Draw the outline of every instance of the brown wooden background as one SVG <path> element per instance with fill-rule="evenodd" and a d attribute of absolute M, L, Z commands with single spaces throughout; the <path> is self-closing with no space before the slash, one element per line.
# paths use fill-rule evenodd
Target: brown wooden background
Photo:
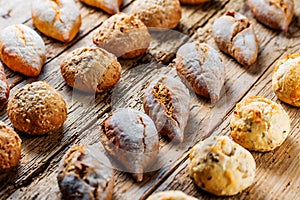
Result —
<path fill-rule="evenodd" d="M 191 112 L 185 135 L 185 142 L 180 145 L 169 145 L 167 141 L 162 138 L 160 142 L 161 148 L 158 162 L 165 163 L 162 168 L 154 172 L 145 174 L 143 183 L 135 183 L 129 175 L 120 171 L 115 172 L 116 181 L 114 191 L 114 199 L 143 199 L 155 192 L 165 190 L 181 190 L 200 199 L 219 199 L 201 190 L 194 185 L 187 173 L 188 155 L 189 149 L 199 141 L 210 135 L 229 135 L 229 125 L 230 117 L 236 103 L 249 95 L 260 95 L 281 103 L 288 112 L 292 120 L 292 130 L 289 136 L 282 146 L 269 153 L 258 153 L 252 152 L 257 163 L 257 174 L 254 184 L 242 193 L 229 199 L 300 199 L 300 154 L 299 113 L 297 108 L 279 102 L 272 91 L 271 84 L 272 69 L 278 59 L 289 53 L 297 52 L 300 47 L 300 12 L 296 8 L 296 13 L 288 33 L 271 30 L 260 24 L 254 19 L 244 0 L 216 0 L 197 6 L 183 6 L 183 18 L 173 33 L 153 35 L 151 46 L 145 56 L 134 60 L 120 60 L 123 68 L 122 79 L 113 92 L 97 95 L 95 100 L 89 101 L 90 97 L 76 96 L 66 84 L 61 76 L 59 64 L 68 52 L 79 47 L 92 45 L 91 37 L 104 20 L 110 17 L 101 11 L 84 5 L 77 1 L 83 20 L 79 35 L 70 43 L 64 44 L 43 36 L 47 51 L 47 60 L 41 75 L 37 78 L 27 78 L 10 70 L 5 68 L 12 94 L 19 88 L 30 82 L 38 80 L 46 80 L 60 92 L 68 104 L 68 118 L 63 127 L 57 132 L 47 136 L 35 137 L 20 133 L 22 140 L 22 157 L 17 169 L 5 174 L 0 174 L 0 199 L 61 199 L 56 180 L 58 165 L 66 151 L 74 144 L 94 144 L 99 142 L 100 132 L 99 124 L 115 109 L 121 107 L 130 107 L 142 110 L 141 99 L 146 83 L 157 74 L 168 74 L 175 77 L 176 73 L 172 64 L 173 59 L 178 48 L 187 41 L 196 41 L 205 42 L 217 48 L 212 38 L 211 27 L 214 20 L 222 15 L 228 10 L 234 10 L 242 13 L 255 22 L 255 31 L 259 40 L 259 56 L 257 62 L 249 68 L 242 67 L 229 57 L 221 53 L 226 65 L 226 82 L 224 88 L 225 93 L 216 106 L 211 107 L 210 102 L 196 95 L 192 95 Z M 0 29 L 12 24 L 22 23 L 32 27 L 30 7 L 32 0 L 0 0 Z M 0 120 L 11 126 L 11 124 L 4 109 L 0 114 Z M 128 12 L 133 0 L 125 0 L 121 11 Z M 300 0 L 295 0 L 296 6 L 300 6 Z M 179 32 L 187 36 L 182 38 Z"/>

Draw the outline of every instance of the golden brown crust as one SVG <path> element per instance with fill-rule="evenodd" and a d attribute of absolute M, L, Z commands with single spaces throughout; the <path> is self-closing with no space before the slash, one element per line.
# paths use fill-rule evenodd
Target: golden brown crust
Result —
<path fill-rule="evenodd" d="M 45 50 L 45 46 L 44 42 L 40 36 L 36 32 L 27 26 L 20 24 L 15 25 L 9 26 L 2 30 L 0 34 L 0 58 L 8 67 L 14 71 L 19 72 L 27 76 L 38 76 L 40 73 L 43 65 L 46 59 Z"/>
<path fill-rule="evenodd" d="M 3 66 L 0 61 L 0 110 L 2 110 L 6 104 L 8 100 L 10 91 L 10 89 L 5 75 Z"/>
<path fill-rule="evenodd" d="M 272 81 L 273 90 L 278 98 L 282 101 L 291 105 L 298 107 L 300 107 L 300 79 L 299 81 L 300 73 L 300 55 L 299 53 L 296 53 L 288 55 L 283 59 L 278 61 L 277 65 L 275 66 Z"/>
<path fill-rule="evenodd" d="M 82 2 L 87 4 L 88 5 L 96 7 L 101 9 L 109 14 L 114 14 L 119 12 L 120 7 L 123 2 L 123 0 L 81 0 Z"/>
<path fill-rule="evenodd" d="M 0 122 L 0 172 L 5 171 L 17 165 L 21 157 L 21 140 L 17 133 L 11 128 L 7 126 L 1 121 Z"/>
<path fill-rule="evenodd" d="M 272 150 L 281 145 L 287 137 L 290 131 L 290 120 L 288 115 L 280 105 L 270 100 L 263 97 L 253 96 L 244 100 L 237 104 L 230 124 L 231 128 L 231 135 L 235 142 L 250 150 L 260 151 L 263 152 Z"/>
<path fill-rule="evenodd" d="M 151 37 L 146 26 L 137 18 L 131 15 L 128 15 L 124 13 L 119 13 L 114 15 L 105 21 L 100 27 L 98 31 L 93 38 L 93 42 L 100 47 L 103 48 L 119 57 L 127 59 L 134 58 L 140 56 L 145 53 L 150 44 Z"/>
<path fill-rule="evenodd" d="M 32 19 L 34 24 L 38 30 L 48 36 L 63 42 L 68 42 L 72 40 L 76 36 L 79 31 L 81 24 L 81 16 L 78 8 L 73 0 L 35 0 L 32 5 Z"/>
<path fill-rule="evenodd" d="M 247 2 L 253 14 L 257 20 L 271 28 L 285 31 L 286 32 L 288 31 L 288 27 L 291 22 L 293 18 L 294 12 L 294 1 L 292 0 L 248 0 Z"/>
<path fill-rule="evenodd" d="M 95 146 L 89 146 L 83 145 L 81 146 L 73 146 L 67 153 L 61 163 L 60 166 L 57 178 L 60 190 L 64 199 L 70 199 L 75 200 L 86 199 L 111 200 L 112 198 L 114 183 L 114 176 L 111 164 L 109 160 L 101 151 L 99 147 Z"/>
<path fill-rule="evenodd" d="M 58 92 L 51 86 L 47 83 L 43 81 L 39 81 L 27 85 L 17 90 L 13 96 L 10 100 L 8 104 L 7 112 L 10 119 L 15 128 L 23 132 L 34 135 L 40 135 L 44 134 L 49 133 L 58 129 L 62 126 L 65 121 L 67 117 L 67 110 L 66 103 Z"/>
<path fill-rule="evenodd" d="M 210 137 L 194 146 L 190 152 L 189 172 L 191 177 L 198 186 L 202 189 L 218 196 L 229 196 L 234 195 L 250 186 L 253 182 L 255 177 L 256 165 L 255 161 L 251 153 L 225 136 L 220 136 L 216 137 Z"/>
<path fill-rule="evenodd" d="M 180 0 L 181 3 L 186 4 L 192 4 L 190 5 L 205 3 L 203 2 L 208 2 L 211 0 Z"/>
<path fill-rule="evenodd" d="M 121 66 L 116 57 L 112 54 L 103 49 L 95 47 L 82 47 L 75 50 L 68 54 L 61 64 L 61 71 L 64 78 L 67 84 L 72 87 L 80 90 L 86 92 L 94 92 L 98 93 L 103 92 L 111 88 L 119 81 L 121 74 Z"/>
<path fill-rule="evenodd" d="M 184 193 L 180 191 L 162 191 L 164 192 L 159 192 L 152 195 L 147 198 L 146 200 L 197 200 L 197 199 L 191 196 L 187 195 Z"/>
<path fill-rule="evenodd" d="M 257 59 L 258 53 L 258 42 L 254 30 L 254 26 L 252 22 L 248 20 L 245 16 L 239 13 L 232 11 L 228 11 L 226 14 L 215 20 L 212 29 L 214 38 L 220 50 L 230 55 L 243 65 L 248 66 L 254 64 Z"/>
<path fill-rule="evenodd" d="M 138 0 L 136 1 L 135 1 L 131 9 L 131 13 L 140 19 L 147 27 L 168 28 L 175 28 L 181 19 L 182 11 L 179 0 Z"/>

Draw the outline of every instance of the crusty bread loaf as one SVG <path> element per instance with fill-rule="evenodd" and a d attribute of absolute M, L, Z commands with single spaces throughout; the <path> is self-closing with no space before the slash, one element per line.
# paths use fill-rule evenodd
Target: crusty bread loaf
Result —
<path fill-rule="evenodd" d="M 88 5 L 96 7 L 101 9 L 109 14 L 114 14 L 119 12 L 120 6 L 123 2 L 123 0 L 80 0 L 84 3 Z"/>
<path fill-rule="evenodd" d="M 93 42 L 98 46 L 105 49 L 110 52 L 114 54 L 118 57 L 121 57 L 127 59 L 134 58 L 143 55 L 149 47 L 151 37 L 149 33 L 148 28 L 137 18 L 131 15 L 128 15 L 124 13 L 119 13 L 114 15 L 105 21 L 103 23 L 99 28 L 97 32 L 93 38 Z"/>
<path fill-rule="evenodd" d="M 33 30 L 27 26 L 20 24 L 12 25 L 5 28 L 0 32 L 0 58 L 3 62 L 8 67 L 14 71 L 21 73 L 27 76 L 38 76 L 40 73 L 43 65 L 46 59 L 45 50 L 45 46 L 44 42 L 40 36 Z"/>
<path fill-rule="evenodd" d="M 1 121 L 0 122 L 0 172 L 1 172 L 5 171 L 17 165 L 21 157 L 21 140 L 17 133 L 11 128 L 7 126 Z"/>
<path fill-rule="evenodd" d="M 283 59 L 279 60 L 274 69 L 273 77 L 272 78 L 272 82 L 273 90 L 278 98 L 282 101 L 291 105 L 298 107 L 300 107 L 300 78 L 299 80 L 300 74 L 300 55 L 299 53 L 296 53 L 285 56 Z"/>
<path fill-rule="evenodd" d="M 212 0 L 180 0 L 181 3 L 186 4 L 198 4 L 211 1 Z"/>
<path fill-rule="evenodd" d="M 34 0 L 31 10 L 32 12 L 32 19 L 34 24 L 38 30 L 46 35 L 62 42 L 68 42 L 72 40 L 76 36 L 79 31 L 81 24 L 81 16 L 79 10 L 75 4 L 74 0 Z"/>
<path fill-rule="evenodd" d="M 117 59 L 118 58 L 114 55 L 101 48 L 93 47 L 83 47 L 74 50 L 68 54 L 61 64 L 61 71 L 64 78 L 67 84 L 72 87 L 80 90 L 85 92 L 94 93 L 98 93 L 103 92 L 111 88 L 119 81 L 121 74 L 121 66 Z"/>
<path fill-rule="evenodd" d="M 100 200 L 111 200 L 112 198 L 114 183 L 114 176 L 112 166 L 108 158 L 103 154 L 98 146 L 84 145 L 79 146 L 73 146 L 67 153 L 62 161 L 61 161 L 57 178 L 58 183 L 63 199 L 77 200 L 81 199 Z"/>
<path fill-rule="evenodd" d="M 195 145 L 190 152 L 189 172 L 191 177 L 198 186 L 202 189 L 218 196 L 229 196 L 234 195 L 250 186 L 254 180 L 256 168 L 256 164 L 254 159 L 250 152 L 234 142 L 226 136 L 220 136 L 218 137 L 210 137 Z"/>
<path fill-rule="evenodd" d="M 61 96 L 54 88 L 44 81 L 39 81 L 27 85 L 17 90 L 9 101 L 7 110 L 9 119 L 10 119 L 14 127 L 20 131 L 30 134 L 35 135 L 40 135 L 44 134 L 49 133 L 58 129 L 62 126 L 65 121 L 67 117 L 67 108 L 65 102 Z"/>
<path fill-rule="evenodd" d="M 213 36 L 217 45 L 218 45 L 219 49 L 235 58 L 240 64 L 247 66 L 254 64 L 257 58 L 258 54 L 258 42 L 254 30 L 254 26 L 252 22 L 247 18 L 243 15 L 237 12 L 232 11 L 228 11 L 226 14 L 215 20 L 213 26 L 212 25 Z"/>
<path fill-rule="evenodd" d="M 290 131 L 290 120 L 288 114 L 283 110 L 282 106 L 270 100 L 263 97 L 253 96 L 244 100 L 237 104 L 230 123 L 231 129 L 231 135 L 234 140 L 235 141 L 244 147 L 250 150 L 260 151 L 263 152 L 272 150 L 281 145 L 287 137 Z"/>
<path fill-rule="evenodd" d="M 147 27 L 168 28 L 175 28 L 181 19 L 182 11 L 179 0 L 135 0 L 131 9 L 131 13 L 140 19 Z"/>

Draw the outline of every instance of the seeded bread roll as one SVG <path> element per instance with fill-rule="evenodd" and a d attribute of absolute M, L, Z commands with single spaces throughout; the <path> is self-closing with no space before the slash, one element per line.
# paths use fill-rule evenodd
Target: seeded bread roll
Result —
<path fill-rule="evenodd" d="M 32 12 L 32 19 L 34 24 L 38 30 L 46 35 L 62 42 L 68 42 L 72 40 L 76 35 L 79 31 L 81 24 L 81 16 L 79 10 L 75 4 L 74 0 L 34 0 L 31 10 Z"/>
<path fill-rule="evenodd" d="M 130 16 L 124 13 L 119 13 L 114 15 L 105 21 L 103 23 L 96 34 L 93 38 L 93 42 L 100 47 L 103 48 L 119 57 L 119 56 L 126 59 L 134 58 L 143 55 L 146 51 L 150 44 L 151 37 L 148 31 L 148 28 L 144 25 L 142 21 L 132 15 Z"/>
<path fill-rule="evenodd" d="M 152 195 L 147 198 L 146 200 L 197 200 L 196 198 L 189 196 L 184 193 L 180 191 L 162 191 L 164 192 L 159 192 Z"/>
<path fill-rule="evenodd" d="M 112 198 L 114 183 L 114 176 L 111 164 L 109 160 L 101 151 L 98 146 L 89 146 L 83 145 L 81 146 L 73 146 L 67 153 L 61 163 L 58 174 L 57 179 L 60 190 L 64 199 L 80 200 L 84 199 L 111 200 Z"/>
<path fill-rule="evenodd" d="M 10 87 L 9 86 L 5 75 L 3 66 L 0 61 L 0 111 L 2 110 L 7 103 L 9 96 L 10 91 Z"/>
<path fill-rule="evenodd" d="M 51 86 L 47 83 L 43 81 L 39 81 L 27 85 L 17 90 L 9 101 L 7 110 L 9 119 L 10 119 L 14 127 L 20 131 L 30 134 L 35 135 L 40 135 L 44 134 L 49 133 L 58 129 L 62 126 L 65 121 L 67 117 L 67 110 L 66 103 L 58 92 Z"/>
<path fill-rule="evenodd" d="M 247 18 L 243 15 L 237 12 L 232 11 L 228 11 L 226 14 L 215 20 L 212 27 L 213 35 L 214 39 L 220 50 L 230 55 L 234 58 L 241 64 L 247 66 L 254 64 L 257 58 L 258 54 L 258 42 L 254 30 L 254 26 L 252 22 Z"/>
<path fill-rule="evenodd" d="M 231 126 L 231 135 L 234 140 L 235 141 L 244 147 L 250 150 L 260 151 L 263 152 L 272 150 L 281 145 L 287 137 L 290 131 L 290 120 L 288 115 L 280 105 L 270 100 L 263 97 L 252 96 L 244 100 L 237 104 L 230 124 Z"/>
<path fill-rule="evenodd" d="M 300 78 L 299 80 L 300 74 L 300 54 L 298 53 L 293 53 L 295 54 L 288 55 L 283 59 L 278 61 L 277 65 L 275 66 L 272 81 L 273 90 L 278 98 L 282 101 L 291 105 L 298 107 L 300 107 Z"/>
<path fill-rule="evenodd" d="M 180 0 L 181 3 L 186 4 L 200 4 L 205 2 L 209 2 L 211 0 Z"/>
<path fill-rule="evenodd" d="M 288 30 L 289 24 L 290 24 L 293 18 L 294 14 L 294 0 L 247 0 L 247 3 L 255 18 L 262 23 L 271 28 L 285 31 L 286 33 Z"/>
<path fill-rule="evenodd" d="M 96 7 L 101 9 L 109 14 L 114 14 L 120 11 L 119 9 L 121 4 L 123 3 L 123 0 L 80 0 L 84 3 L 88 5 Z"/>
<path fill-rule="evenodd" d="M 11 128 L 7 126 L 1 121 L 0 122 L 0 172 L 6 171 L 7 170 L 17 165 L 21 157 L 21 140 L 17 133 Z"/>
<path fill-rule="evenodd" d="M 113 87 L 119 80 L 121 75 L 121 66 L 116 57 L 112 54 L 101 48 L 86 47 L 76 49 L 68 54 L 61 64 L 61 69 L 62 75 L 68 85 L 79 90 L 92 93 L 94 92 L 99 93 L 109 89 Z"/>
<path fill-rule="evenodd" d="M 45 50 L 45 46 L 44 42 L 40 36 L 36 32 L 27 26 L 20 24 L 9 26 L 0 31 L 0 58 L 3 62 L 8 67 L 14 71 L 21 73 L 27 76 L 38 76 L 40 73 L 43 65 L 46 59 Z"/>
<path fill-rule="evenodd" d="M 131 9 L 131 13 L 141 20 L 147 27 L 169 28 L 175 28 L 181 19 L 182 11 L 179 0 L 135 0 Z"/>
<path fill-rule="evenodd" d="M 237 194 L 251 185 L 254 180 L 256 168 L 256 164 L 254 159 L 250 152 L 245 149 L 231 140 L 226 136 L 221 136 L 217 137 L 212 137 L 208 138 L 194 146 L 190 152 L 190 161 L 189 168 L 190 176 L 199 187 L 204 190 L 218 196 L 229 196 Z"/>

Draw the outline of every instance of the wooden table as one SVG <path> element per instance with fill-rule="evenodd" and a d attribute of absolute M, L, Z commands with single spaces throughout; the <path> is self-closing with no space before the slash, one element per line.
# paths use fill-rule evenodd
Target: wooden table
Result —
<path fill-rule="evenodd" d="M 68 52 L 79 47 L 92 45 L 91 38 L 97 29 L 108 16 L 99 10 L 86 6 L 77 1 L 83 20 L 80 32 L 73 42 L 66 44 L 61 43 L 43 36 L 47 51 L 47 61 L 39 78 L 27 78 L 10 70 L 5 68 L 12 94 L 19 88 L 28 83 L 38 80 L 46 80 L 60 92 L 68 103 L 68 119 L 60 130 L 50 135 L 37 137 L 19 133 L 22 140 L 22 157 L 17 169 L 13 170 L 8 173 L 0 175 L 0 199 L 61 199 L 56 179 L 58 166 L 63 156 L 72 145 L 79 144 L 92 144 L 99 143 L 100 131 L 99 126 L 114 109 L 121 107 L 131 107 L 142 111 L 141 99 L 146 83 L 157 74 L 168 74 L 175 77 L 176 73 L 172 64 L 177 49 L 183 44 L 189 41 L 196 41 L 205 42 L 218 49 L 212 38 L 211 27 L 214 20 L 222 15 L 228 10 L 239 11 L 255 22 L 255 31 L 259 40 L 259 56 L 257 62 L 252 66 L 248 68 L 241 66 L 231 58 L 221 53 L 226 65 L 226 74 L 225 93 L 216 106 L 211 107 L 210 102 L 196 95 L 192 95 L 191 111 L 188 125 L 185 132 L 185 142 L 180 145 L 171 145 L 162 137 L 160 141 L 160 156 L 158 162 L 166 162 L 161 169 L 145 174 L 143 183 L 135 183 L 130 175 L 123 172 L 115 171 L 115 178 L 114 199 L 144 199 L 154 192 L 165 190 L 181 190 L 200 199 L 219 199 L 201 190 L 195 186 L 187 174 L 188 154 L 191 147 L 201 140 L 211 135 L 230 135 L 229 124 L 231 115 L 236 103 L 250 95 L 261 95 L 282 104 L 292 119 L 292 129 L 289 136 L 282 146 L 268 153 L 252 153 L 257 163 L 257 173 L 254 184 L 242 193 L 228 199 L 300 199 L 300 157 L 299 110 L 279 101 L 274 94 L 271 87 L 271 78 L 274 65 L 278 59 L 289 53 L 297 52 L 300 47 L 300 13 L 296 12 L 295 16 L 288 33 L 271 30 L 257 22 L 253 17 L 244 0 L 218 0 L 198 6 L 183 6 L 183 18 L 173 33 L 153 36 L 152 44 L 145 56 L 134 60 L 120 60 L 123 68 L 121 81 L 114 90 L 97 96 L 93 101 L 84 101 L 89 98 L 83 96 L 79 97 L 66 84 L 61 76 L 59 64 Z M 31 18 L 30 7 L 31 1 L 15 0 L 6 1 L 0 0 L 0 30 L 11 24 L 20 23 L 33 27 Z M 5 110 L 0 112 L 0 120 L 11 126 Z M 128 12 L 133 0 L 125 0 L 123 7 L 123 12 Z M 178 31 L 188 37 L 180 37 Z M 296 5 L 300 5 L 300 0 L 295 0 Z"/>

